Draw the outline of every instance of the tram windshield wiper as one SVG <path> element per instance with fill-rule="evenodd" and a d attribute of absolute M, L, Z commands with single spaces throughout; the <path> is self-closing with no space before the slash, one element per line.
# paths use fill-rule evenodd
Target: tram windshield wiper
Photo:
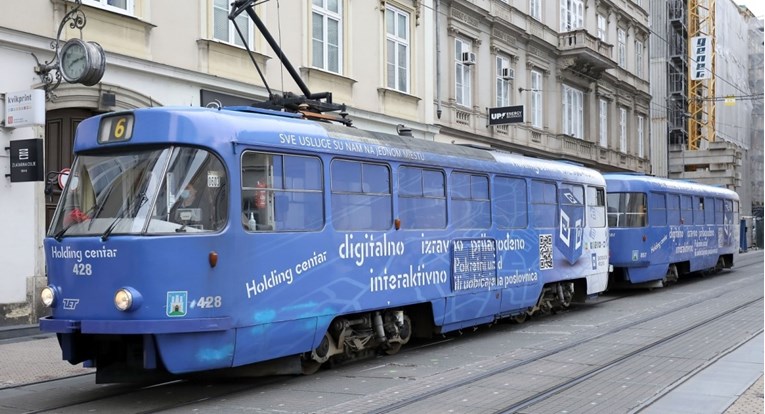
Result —
<path fill-rule="evenodd" d="M 55 240 L 60 242 L 66 232 L 75 225 L 80 223 L 83 221 L 73 220 L 71 222 L 60 230 L 53 236 Z M 96 203 L 90 209 L 81 215 L 84 217 L 89 217 L 91 213 L 92 213 L 98 208 L 98 204 Z"/>
<path fill-rule="evenodd" d="M 130 217 L 135 217 L 143 204 L 149 199 L 145 194 L 145 192 L 143 192 L 138 195 L 139 201 L 134 203 L 132 196 L 129 200 L 128 198 L 126 205 L 120 211 L 101 236 L 101 241 L 106 241 L 113 231 L 116 226 L 126 215 L 125 213 L 129 213 Z"/>

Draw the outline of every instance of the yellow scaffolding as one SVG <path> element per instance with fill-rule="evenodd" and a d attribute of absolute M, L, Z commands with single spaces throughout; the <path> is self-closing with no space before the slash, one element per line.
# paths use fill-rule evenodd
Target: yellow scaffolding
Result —
<path fill-rule="evenodd" d="M 690 56 L 688 81 L 689 88 L 688 149 L 693 150 L 699 149 L 701 140 L 706 138 L 708 142 L 714 142 L 716 133 L 715 105 L 715 88 L 716 58 L 715 47 L 716 43 L 715 24 L 715 0 L 689 0 L 689 28 L 688 39 Z M 694 60 L 694 51 L 699 51 L 703 43 L 707 54 L 699 56 Z M 697 79 L 703 72 L 703 77 Z M 704 40 L 699 40 L 701 36 Z"/>

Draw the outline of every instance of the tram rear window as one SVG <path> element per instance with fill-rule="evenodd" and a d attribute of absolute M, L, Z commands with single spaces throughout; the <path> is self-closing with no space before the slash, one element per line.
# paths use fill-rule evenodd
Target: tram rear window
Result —
<path fill-rule="evenodd" d="M 98 137 L 98 143 L 105 143 L 125 141 L 131 139 L 134 125 L 134 118 L 132 114 L 121 114 L 123 115 L 111 116 L 102 118 Z"/>
<path fill-rule="evenodd" d="M 646 195 L 643 193 L 608 193 L 608 219 L 609 227 L 644 227 L 646 224 Z"/>

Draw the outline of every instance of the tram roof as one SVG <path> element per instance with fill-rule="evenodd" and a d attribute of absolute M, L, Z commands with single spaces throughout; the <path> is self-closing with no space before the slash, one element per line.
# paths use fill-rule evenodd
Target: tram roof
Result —
<path fill-rule="evenodd" d="M 697 195 L 709 195 L 737 199 L 739 198 L 737 193 L 731 190 L 719 187 L 682 180 L 664 178 L 633 173 L 603 173 L 607 183 L 607 190 L 613 192 L 625 191 L 640 192 L 647 191 L 670 192 L 685 193 Z"/>
<path fill-rule="evenodd" d="M 295 114 L 258 109 L 232 108 L 217 109 L 193 107 L 157 107 L 100 115 L 83 121 L 78 128 L 74 149 L 76 153 L 111 147 L 163 144 L 185 144 L 209 147 L 226 156 L 231 153 L 231 145 L 252 145 L 274 150 L 289 148 L 300 152 L 324 153 L 371 159 L 392 160 L 408 163 L 506 173 L 604 185 L 605 181 L 597 171 L 580 166 L 558 161 L 540 159 L 488 149 L 443 143 L 384 133 L 372 132 L 336 124 L 299 119 Z M 132 136 L 129 141 L 101 144 L 97 140 L 100 119 L 132 112 L 135 119 Z"/>

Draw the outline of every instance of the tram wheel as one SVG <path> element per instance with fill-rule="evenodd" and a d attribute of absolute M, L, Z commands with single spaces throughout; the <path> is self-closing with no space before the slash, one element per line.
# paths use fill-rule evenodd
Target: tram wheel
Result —
<path fill-rule="evenodd" d="M 524 323 L 528 318 L 528 314 L 524 312 L 524 313 L 517 315 L 513 316 L 512 319 L 515 323 L 520 324 Z"/>
<path fill-rule="evenodd" d="M 394 355 L 398 353 L 402 347 L 403 344 L 401 342 L 397 342 L 395 343 L 391 343 L 382 351 L 387 355 Z"/>
<path fill-rule="evenodd" d="M 301 363 L 302 375 L 311 375 L 316 373 L 321 367 L 322 363 L 311 359 L 302 358 Z"/>

